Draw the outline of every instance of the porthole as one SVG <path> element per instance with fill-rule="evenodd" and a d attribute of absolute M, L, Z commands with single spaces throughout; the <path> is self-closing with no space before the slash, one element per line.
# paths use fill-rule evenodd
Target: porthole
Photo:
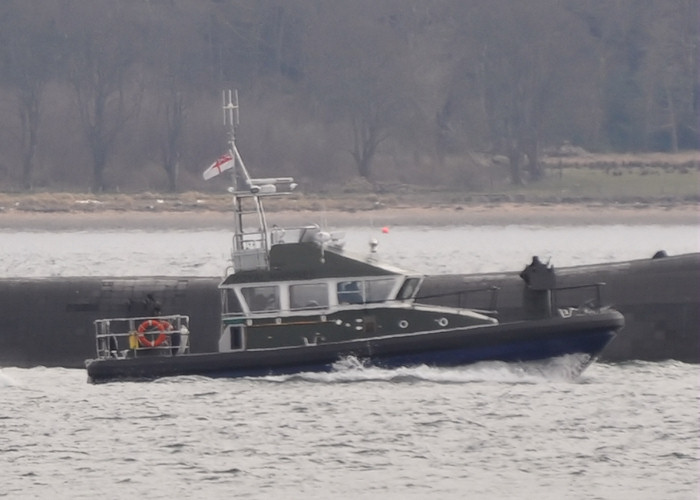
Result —
<path fill-rule="evenodd" d="M 448 325 L 448 321 L 446 318 L 442 317 L 438 319 L 437 318 L 437 322 L 440 327 L 445 327 Z"/>
<path fill-rule="evenodd" d="M 407 328 L 409 324 L 406 320 L 401 320 L 398 322 L 398 326 L 403 329 Z"/>

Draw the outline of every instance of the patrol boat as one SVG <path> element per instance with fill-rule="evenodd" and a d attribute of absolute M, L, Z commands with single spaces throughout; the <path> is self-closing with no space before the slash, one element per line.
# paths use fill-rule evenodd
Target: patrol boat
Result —
<path fill-rule="evenodd" d="M 230 267 L 219 285 L 221 296 L 221 329 L 217 352 L 190 352 L 189 316 L 181 315 L 102 319 L 95 321 L 96 358 L 85 361 L 89 380 L 95 383 L 127 379 L 134 380 L 186 375 L 217 377 L 261 376 L 333 370 L 337 363 L 350 357 L 363 364 L 389 368 L 422 365 L 451 367 L 486 361 L 518 362 L 544 360 L 572 354 L 582 355 L 575 370 L 579 373 L 589 365 L 625 324 L 620 312 L 600 306 L 600 284 L 591 285 L 593 300 L 580 307 L 559 303 L 553 268 L 536 261 L 524 271 L 524 316 L 519 321 L 498 322 L 497 289 L 490 290 L 492 307 L 480 310 L 427 304 L 415 300 L 424 276 L 381 264 L 372 250 L 366 258 L 345 252 L 341 234 L 324 231 L 317 225 L 289 228 L 269 227 L 263 207 L 264 199 L 290 194 L 296 186 L 292 178 L 251 178 L 236 146 L 234 133 L 238 106 L 229 93 L 224 98 L 225 120 L 230 128 L 229 151 L 203 173 L 206 179 L 231 170 L 234 226 Z"/>

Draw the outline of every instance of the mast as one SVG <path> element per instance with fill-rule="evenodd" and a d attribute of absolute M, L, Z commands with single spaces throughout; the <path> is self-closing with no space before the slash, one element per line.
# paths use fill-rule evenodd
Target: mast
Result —
<path fill-rule="evenodd" d="M 232 260 L 234 272 L 248 270 L 269 270 L 269 253 L 270 239 L 262 200 L 265 196 L 289 194 L 296 186 L 292 177 L 267 178 L 251 178 L 237 147 L 235 137 L 236 127 L 239 123 L 238 91 L 223 91 L 223 115 L 224 125 L 228 130 L 229 155 L 234 163 L 231 173 L 232 186 L 227 189 L 232 195 L 234 214 L 234 229 L 232 249 Z"/>
<path fill-rule="evenodd" d="M 238 160 L 235 154 L 237 150 L 235 142 L 235 130 L 239 123 L 239 116 L 238 95 L 237 90 L 234 91 L 235 105 L 232 99 L 232 90 L 222 91 L 223 105 L 222 109 L 223 113 L 223 123 L 228 132 L 228 142 L 229 156 L 234 159 L 234 166 L 231 170 L 231 187 L 229 190 L 233 195 L 233 204 L 235 208 L 239 204 L 236 193 L 238 186 Z M 234 219 L 234 234 L 238 234 L 242 232 L 242 220 L 238 213 Z"/>
<path fill-rule="evenodd" d="M 234 217 L 234 229 L 232 251 L 234 270 L 265 269 L 269 268 L 268 257 L 268 248 L 267 227 L 262 202 L 256 191 L 251 189 L 252 181 L 236 145 L 236 127 L 239 123 L 239 107 L 237 90 L 223 91 L 223 111 L 224 125 L 228 130 L 228 136 L 229 155 L 234 159 L 234 166 L 231 170 L 231 179 L 232 185 L 229 190 L 233 197 Z M 252 218 L 247 216 L 256 216 L 254 221 L 255 228 L 246 230 L 245 222 Z"/>

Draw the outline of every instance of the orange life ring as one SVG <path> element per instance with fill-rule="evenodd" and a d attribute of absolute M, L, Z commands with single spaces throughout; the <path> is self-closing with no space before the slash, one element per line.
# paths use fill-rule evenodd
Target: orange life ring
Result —
<path fill-rule="evenodd" d="M 139 344 L 143 347 L 149 348 L 158 347 L 166 341 L 168 336 L 165 332 L 173 327 L 166 321 L 162 321 L 150 319 L 142 322 L 137 329 Z M 149 340 L 145 335 L 146 331 L 157 329 L 160 333 L 154 341 Z"/>

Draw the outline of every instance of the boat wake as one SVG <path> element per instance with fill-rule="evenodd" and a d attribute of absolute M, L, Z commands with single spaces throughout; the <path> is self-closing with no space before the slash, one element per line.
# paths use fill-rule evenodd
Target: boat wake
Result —
<path fill-rule="evenodd" d="M 374 366 L 354 357 L 343 358 L 334 364 L 332 372 L 307 372 L 291 375 L 262 377 L 265 381 L 280 382 L 301 381 L 323 383 L 381 382 L 402 383 L 412 383 L 429 382 L 443 384 L 456 384 L 490 382 L 515 384 L 520 383 L 565 382 L 577 382 L 580 374 L 590 364 L 590 356 L 586 354 L 571 354 L 543 361 L 512 363 L 493 361 L 477 363 L 467 366 L 447 368 L 423 365 L 390 369 Z"/>
<path fill-rule="evenodd" d="M 0 387 L 13 387 L 19 385 L 17 381 L 8 375 L 7 375 L 1 371 L 0 372 Z"/>

